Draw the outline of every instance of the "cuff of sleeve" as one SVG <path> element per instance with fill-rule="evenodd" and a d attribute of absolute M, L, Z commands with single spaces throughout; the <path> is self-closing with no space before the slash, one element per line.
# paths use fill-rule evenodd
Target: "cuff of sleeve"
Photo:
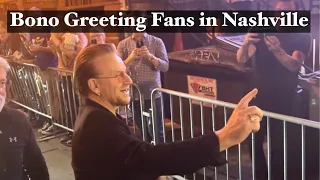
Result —
<path fill-rule="evenodd" d="M 226 159 L 222 156 L 222 152 L 220 152 L 220 145 L 219 140 L 216 134 L 214 133 L 207 135 L 209 140 L 206 142 L 206 146 L 209 147 L 205 149 L 207 149 L 211 152 L 208 153 L 211 155 L 211 162 L 213 166 L 220 166 L 225 164 L 228 163 Z"/>
<path fill-rule="evenodd" d="M 153 65 L 156 70 L 160 70 L 159 69 L 161 62 L 156 56 L 152 55 L 152 57 L 148 60 L 153 64 L 151 61 L 155 59 L 156 60 L 158 61 L 158 65 L 156 66 L 157 65 Z"/>

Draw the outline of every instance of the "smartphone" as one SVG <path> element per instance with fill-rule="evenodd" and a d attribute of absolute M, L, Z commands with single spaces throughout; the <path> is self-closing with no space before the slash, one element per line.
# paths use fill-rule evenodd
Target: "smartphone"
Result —
<path fill-rule="evenodd" d="M 91 44 L 97 44 L 97 40 L 96 39 L 92 39 L 91 42 Z"/>
<path fill-rule="evenodd" d="M 144 45 L 143 41 L 140 41 L 136 42 L 136 48 L 141 48 L 143 45 L 144 47 Z"/>

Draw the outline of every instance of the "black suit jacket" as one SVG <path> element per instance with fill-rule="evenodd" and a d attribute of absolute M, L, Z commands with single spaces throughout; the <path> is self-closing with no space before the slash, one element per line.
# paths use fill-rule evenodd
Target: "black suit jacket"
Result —
<path fill-rule="evenodd" d="M 76 180 L 91 180 L 95 179 L 104 180 L 154 180 L 163 175 L 175 175 L 192 173 L 203 167 L 211 165 L 213 166 L 225 164 L 227 162 L 220 157 L 218 138 L 214 133 L 181 142 L 161 144 L 155 146 L 139 140 L 128 128 L 123 120 L 95 102 L 87 100 L 85 106 L 80 108 L 80 112 L 77 118 L 75 126 L 72 144 L 72 164 L 75 174 Z"/>

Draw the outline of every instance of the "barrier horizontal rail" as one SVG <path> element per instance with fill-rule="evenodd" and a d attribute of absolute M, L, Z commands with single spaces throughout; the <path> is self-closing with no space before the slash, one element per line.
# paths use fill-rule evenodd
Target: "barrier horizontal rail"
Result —
<path fill-rule="evenodd" d="M 162 88 L 157 88 L 152 91 L 152 106 L 153 132 L 157 137 L 158 133 L 158 129 L 156 121 L 155 100 L 154 96 L 156 92 L 160 92 L 164 94 L 168 94 L 170 98 L 171 122 L 171 135 L 164 133 L 163 136 L 164 142 L 169 142 L 168 137 L 173 142 L 177 141 L 177 136 L 181 136 L 182 141 L 187 138 L 194 138 L 196 131 L 195 121 L 194 119 L 195 113 L 193 109 L 200 106 L 200 119 L 201 121 L 200 126 L 202 136 L 205 132 L 205 125 L 204 121 L 205 117 L 204 109 L 211 109 L 212 131 L 216 131 L 216 121 L 219 111 L 222 110 L 223 117 L 224 125 L 226 125 L 228 119 L 228 108 L 233 110 L 236 106 L 236 104 L 210 99 Z M 264 117 L 268 118 L 263 122 L 266 122 L 267 150 L 267 163 L 268 179 L 270 180 L 272 176 L 272 166 L 271 155 L 275 155 L 279 156 L 279 152 L 278 154 L 272 154 L 271 142 L 275 143 L 274 139 L 278 137 L 271 136 L 270 125 L 271 123 L 278 122 L 283 123 L 283 130 L 281 130 L 282 134 L 276 134 L 283 140 L 280 149 L 283 149 L 283 155 L 280 155 L 283 159 L 283 179 L 286 180 L 288 175 L 288 163 L 287 165 L 288 157 L 288 140 L 290 131 L 288 131 L 288 124 L 290 123 L 296 126 L 301 126 L 301 169 L 301 179 L 306 180 L 306 151 L 305 147 L 306 143 L 306 137 L 305 132 L 307 127 L 313 129 L 318 132 L 320 128 L 320 123 L 311 121 L 306 119 L 298 118 L 280 114 L 264 111 Z M 214 167 L 212 168 L 208 167 L 191 175 L 180 176 L 176 175 L 171 177 L 187 178 L 191 180 L 192 179 L 201 179 L 202 176 L 199 178 L 199 174 L 203 175 L 204 180 L 213 169 L 214 174 L 212 175 L 216 180 L 224 174 L 226 177 L 222 179 L 228 179 L 232 177 L 238 179 L 248 179 L 244 176 L 251 176 L 250 179 L 255 179 L 257 174 L 255 174 L 255 135 L 253 132 L 251 141 L 252 141 L 251 151 L 252 155 L 251 171 L 251 175 L 244 170 L 249 166 L 242 164 L 244 155 L 242 147 L 245 142 L 238 144 L 238 163 L 235 162 L 234 153 L 234 147 L 230 148 L 225 151 L 225 157 L 228 162 L 225 166 L 225 171 L 221 170 L 221 168 Z M 180 129 L 173 129 L 173 124 L 179 122 L 180 124 Z M 231 173 L 231 169 L 238 169 L 238 175 Z M 188 127 L 183 124 L 188 122 L 187 118 L 190 118 L 190 127 Z M 192 103 L 193 100 L 200 102 L 198 106 Z M 212 107 L 204 107 L 204 103 L 209 103 Z M 189 115 L 184 115 L 185 109 L 187 109 Z M 155 138 L 156 144 L 159 142 L 159 138 Z M 162 100 L 162 114 L 163 112 L 163 98 Z M 319 154 L 317 149 L 314 154 Z M 174 108 L 173 106 L 179 106 L 178 108 Z M 164 123 L 164 119 L 162 117 L 162 123 Z M 191 133 L 186 133 L 189 129 Z M 165 127 L 162 131 L 166 132 Z M 298 140 L 296 143 L 299 144 Z M 184 105 L 189 103 L 189 105 Z M 174 109 L 178 111 L 177 113 Z"/>
<path fill-rule="evenodd" d="M 171 90 L 167 89 L 159 88 L 157 88 L 152 91 L 152 94 L 157 91 L 164 93 L 171 94 L 171 95 L 180 96 L 180 97 L 194 100 L 198 101 L 202 101 L 203 103 L 207 103 L 214 104 L 219 106 L 223 106 L 229 108 L 235 109 L 237 105 L 235 104 L 217 100 L 214 100 L 197 96 L 184 93 Z M 273 113 L 274 112 L 262 111 L 264 112 L 264 116 L 267 116 L 272 118 L 279 119 L 292 123 L 298 124 L 306 126 L 320 129 L 320 123 L 301 118 L 289 116 L 281 114 Z"/>

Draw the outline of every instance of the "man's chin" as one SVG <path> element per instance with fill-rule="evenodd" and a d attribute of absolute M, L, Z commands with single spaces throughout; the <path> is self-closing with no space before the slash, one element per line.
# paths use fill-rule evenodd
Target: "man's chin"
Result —
<path fill-rule="evenodd" d="M 130 98 L 125 98 L 124 100 L 123 98 L 119 104 L 119 106 L 126 106 L 130 104 Z"/>

